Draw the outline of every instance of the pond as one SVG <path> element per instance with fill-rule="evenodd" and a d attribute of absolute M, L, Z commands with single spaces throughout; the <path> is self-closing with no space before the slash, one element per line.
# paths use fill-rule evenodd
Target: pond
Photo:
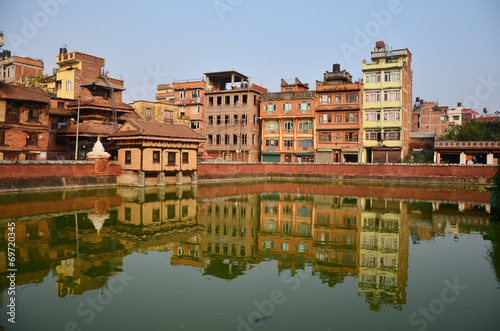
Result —
<path fill-rule="evenodd" d="M 158 188 L 113 188 L 0 194 L 0 292 L 2 296 L 0 326 L 8 330 L 399 330 L 495 330 L 499 328 L 500 222 L 491 220 L 488 192 L 481 188 L 457 187 L 416 187 L 310 184 L 287 182 L 264 182 L 227 185 L 207 185 Z"/>

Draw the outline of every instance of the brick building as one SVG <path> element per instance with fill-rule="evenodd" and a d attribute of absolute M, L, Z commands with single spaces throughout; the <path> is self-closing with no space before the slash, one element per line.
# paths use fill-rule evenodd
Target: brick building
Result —
<path fill-rule="evenodd" d="M 334 64 L 332 72 L 325 72 L 323 82 L 316 81 L 316 88 L 317 101 L 316 110 L 316 124 L 317 162 L 357 162 L 361 161 L 362 151 L 362 141 L 361 126 L 362 118 L 361 113 L 363 95 L 362 97 L 363 82 L 352 82 L 352 76 L 346 70 L 340 71 L 340 64 Z"/>
<path fill-rule="evenodd" d="M 49 102 L 50 98 L 44 90 L 40 88 L 17 86 L 0 82 L 0 159 L 11 160 L 35 160 L 46 159 L 46 155 L 49 132 L 49 118 L 48 111 L 50 106 Z"/>
<path fill-rule="evenodd" d="M 5 50 L 0 53 L 0 81 L 8 83 L 12 83 L 17 82 L 21 80 L 25 77 L 30 76 L 43 75 L 44 68 L 44 64 L 42 60 L 33 59 L 28 57 L 11 56 L 10 51 Z"/>
<path fill-rule="evenodd" d="M 203 133 L 207 138 L 206 150 L 209 155 L 214 158 L 220 157 L 232 161 L 256 162 L 260 161 L 260 148 L 259 143 L 260 128 L 258 120 L 259 112 L 260 94 L 267 93 L 266 89 L 255 84 L 251 85 L 248 77 L 236 71 L 222 71 L 206 73 L 203 121 L 206 125 Z"/>
<path fill-rule="evenodd" d="M 262 143 L 261 152 L 262 162 L 314 162 L 315 143 L 314 126 L 316 99 L 314 91 L 309 91 L 309 84 L 302 84 L 298 78 L 291 82 L 281 79 L 281 92 L 262 94 L 260 98 L 261 102 L 261 108 L 260 112 L 262 121 Z"/>
<path fill-rule="evenodd" d="M 412 72 L 411 67 L 412 55 L 408 49 L 391 50 L 383 41 L 378 41 L 374 50 L 371 54 L 372 63 L 363 62 L 364 88 L 363 121 L 363 129 L 364 137 L 362 162 L 373 163 L 400 163 L 408 152 L 409 137 L 411 129 L 412 101 Z"/>
<path fill-rule="evenodd" d="M 161 84 L 157 86 L 157 90 L 156 99 L 159 102 L 163 102 L 165 101 L 170 102 L 174 102 L 175 96 L 175 91 L 173 85 L 174 84 Z"/>
<path fill-rule="evenodd" d="M 433 102 L 423 102 L 418 97 L 416 102 L 412 111 L 412 132 L 434 132 L 437 137 L 444 135 L 449 124 L 448 117 L 448 106 L 439 106 Z"/>
<path fill-rule="evenodd" d="M 135 114 L 141 119 L 154 122 L 163 123 L 191 125 L 189 119 L 183 117 L 182 119 L 179 115 L 179 106 L 171 102 L 153 102 L 141 100 L 137 100 L 129 105 L 134 109 Z"/>

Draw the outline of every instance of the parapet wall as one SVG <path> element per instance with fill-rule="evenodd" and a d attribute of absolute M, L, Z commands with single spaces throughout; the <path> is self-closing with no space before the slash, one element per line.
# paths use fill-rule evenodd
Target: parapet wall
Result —
<path fill-rule="evenodd" d="M 121 173 L 121 165 L 117 162 L 110 162 L 106 159 L 94 159 L 87 161 L 6 161 L 4 160 L 0 161 L 0 191 L 16 191 L 29 190 L 86 187 L 91 186 L 105 186 L 117 184 L 117 178 Z"/>
<path fill-rule="evenodd" d="M 200 181 L 209 181 L 232 180 L 259 178 L 274 178 L 305 179 L 309 178 L 326 179 L 332 181 L 348 180 L 369 181 L 423 182 L 468 183 L 485 184 L 489 182 L 497 170 L 497 166 L 487 165 L 462 165 L 412 164 L 360 164 L 354 163 L 320 164 L 315 163 L 309 164 L 258 163 L 241 163 L 231 162 L 229 163 L 201 163 L 198 167 L 198 177 Z"/>

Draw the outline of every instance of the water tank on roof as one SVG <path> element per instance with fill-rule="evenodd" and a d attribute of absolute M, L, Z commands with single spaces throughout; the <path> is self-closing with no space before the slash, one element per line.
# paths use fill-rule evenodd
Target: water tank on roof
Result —
<path fill-rule="evenodd" d="M 340 70 L 340 64 L 336 63 L 334 64 L 333 65 L 333 72 L 339 72 Z"/>
<path fill-rule="evenodd" d="M 460 102 L 458 102 L 457 105 L 457 107 L 462 107 L 462 103 Z"/>
<path fill-rule="evenodd" d="M 59 55 L 62 55 L 67 53 L 67 48 L 63 47 L 65 48 L 60 48 Z"/>

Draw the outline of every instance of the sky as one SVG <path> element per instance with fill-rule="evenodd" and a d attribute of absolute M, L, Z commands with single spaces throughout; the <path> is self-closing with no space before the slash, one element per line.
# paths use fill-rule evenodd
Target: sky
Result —
<path fill-rule="evenodd" d="M 15 55 L 43 59 L 46 74 L 52 74 L 60 47 L 106 58 L 105 68 L 111 77 L 125 79 L 124 101 L 147 100 L 154 101 L 157 85 L 182 80 L 201 80 L 206 72 L 235 70 L 249 77 L 251 82 L 263 86 L 272 92 L 279 91 L 281 78 L 288 79 L 298 78 L 313 90 L 326 71 L 331 71 L 335 62 L 352 74 L 353 80 L 362 79 L 362 61 L 369 60 L 376 41 L 383 40 L 393 49 L 408 49 L 412 54 L 413 84 L 413 96 L 455 108 L 460 101 L 465 108 L 473 108 L 482 113 L 485 107 L 490 114 L 500 110 L 500 0 L 467 1 L 463 0 L 355 0 L 347 1 L 317 0 L 167 0 L 160 1 L 34 0 L 0 0 L 0 29 L 5 35 L 4 50 L 10 50 Z"/>

